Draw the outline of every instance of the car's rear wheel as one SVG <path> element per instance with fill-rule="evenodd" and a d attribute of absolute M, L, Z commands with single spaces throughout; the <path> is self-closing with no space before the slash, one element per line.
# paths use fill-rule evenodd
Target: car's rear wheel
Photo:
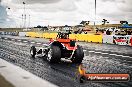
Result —
<path fill-rule="evenodd" d="M 32 46 L 30 50 L 30 53 L 33 58 L 34 58 L 36 54 L 36 50 L 35 46 Z"/>
<path fill-rule="evenodd" d="M 84 57 L 83 47 L 82 49 L 82 47 L 78 45 L 76 50 L 75 51 L 75 52 L 72 59 L 70 60 L 74 63 L 81 63 Z"/>
<path fill-rule="evenodd" d="M 61 57 L 61 51 L 59 47 L 57 46 L 52 46 L 49 50 L 48 55 L 47 53 L 47 58 L 50 63 L 58 63 L 60 61 Z"/>

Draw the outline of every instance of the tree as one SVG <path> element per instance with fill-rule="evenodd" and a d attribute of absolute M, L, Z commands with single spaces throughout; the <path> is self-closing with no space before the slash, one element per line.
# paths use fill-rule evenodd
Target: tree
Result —
<path fill-rule="evenodd" d="M 128 24 L 128 21 L 120 21 L 121 24 Z"/>
<path fill-rule="evenodd" d="M 85 25 L 89 25 L 90 21 L 81 21 L 81 23 L 79 24 Z"/>
<path fill-rule="evenodd" d="M 107 23 L 108 24 L 109 23 L 108 20 L 104 19 L 103 20 L 102 22 L 104 23 L 101 25 L 105 25 Z"/>
<path fill-rule="evenodd" d="M 39 24 L 37 27 L 38 28 L 42 28 Z"/>

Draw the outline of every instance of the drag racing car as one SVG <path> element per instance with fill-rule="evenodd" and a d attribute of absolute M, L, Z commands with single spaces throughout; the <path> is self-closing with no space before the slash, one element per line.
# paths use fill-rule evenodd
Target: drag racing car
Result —
<path fill-rule="evenodd" d="M 31 47 L 30 52 L 31 56 L 34 57 L 39 54 L 41 54 L 51 63 L 56 63 L 60 62 L 61 58 L 69 59 L 73 62 L 71 63 L 81 63 L 83 59 L 84 55 L 83 48 L 81 46 L 77 45 L 75 39 L 69 39 L 69 33 L 63 32 L 59 32 L 56 38 L 57 39 L 50 39 L 49 45 L 48 43 L 46 46 L 45 46 L 38 49 L 34 46 Z"/>

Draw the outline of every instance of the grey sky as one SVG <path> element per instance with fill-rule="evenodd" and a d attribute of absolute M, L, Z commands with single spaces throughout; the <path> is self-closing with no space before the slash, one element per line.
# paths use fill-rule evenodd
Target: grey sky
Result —
<path fill-rule="evenodd" d="M 33 4 L 39 3 L 43 4 L 41 3 L 46 4 L 56 3 L 62 0 L 12 0 L 13 3 L 17 3 L 18 4 L 19 3 L 20 5 L 23 1 L 27 3 L 28 4 Z"/>
<path fill-rule="evenodd" d="M 10 27 L 16 26 L 20 26 L 22 21 L 21 16 L 23 13 L 23 6 L 22 2 L 24 1 L 26 3 L 27 25 L 28 23 L 28 15 L 31 15 L 31 26 L 42 25 L 64 25 L 66 24 L 71 25 L 75 25 L 80 23 L 80 21 L 85 20 L 90 20 L 92 25 L 95 19 L 94 10 L 94 0 L 2 0 L 0 7 L 0 18 L 3 19 L 4 19 L 4 21 L 0 20 L 0 21 L 6 23 L 7 21 L 9 25 L 8 26 L 10 25 Z M 132 0 L 97 0 L 97 15 L 96 20 L 98 24 L 101 23 L 102 19 L 104 18 L 109 20 L 111 24 L 112 23 L 119 23 L 120 20 L 128 20 L 131 24 L 132 22 Z M 0 27 L 2 27 L 2 23 L 0 23 Z M 7 9 L 9 7 L 12 9 Z M 14 25 L 11 24 L 13 23 Z"/>

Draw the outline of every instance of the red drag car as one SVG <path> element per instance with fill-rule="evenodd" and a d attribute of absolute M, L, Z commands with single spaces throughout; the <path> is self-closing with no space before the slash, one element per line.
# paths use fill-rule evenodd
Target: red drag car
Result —
<path fill-rule="evenodd" d="M 40 48 L 37 50 L 35 46 L 32 46 L 30 50 L 30 55 L 31 53 L 32 57 L 36 57 L 34 56 L 38 54 L 43 54 L 41 55 L 46 56 L 47 60 L 52 63 L 56 63 L 60 62 L 61 58 L 64 58 L 69 59 L 74 63 L 81 63 L 83 59 L 84 55 L 83 48 L 81 46 L 77 45 L 76 46 L 76 41 L 73 39 L 69 39 L 69 34 L 67 33 L 58 33 L 58 34 L 56 38 L 57 39 L 50 39 L 50 44 L 49 42 L 48 46 Z"/>

